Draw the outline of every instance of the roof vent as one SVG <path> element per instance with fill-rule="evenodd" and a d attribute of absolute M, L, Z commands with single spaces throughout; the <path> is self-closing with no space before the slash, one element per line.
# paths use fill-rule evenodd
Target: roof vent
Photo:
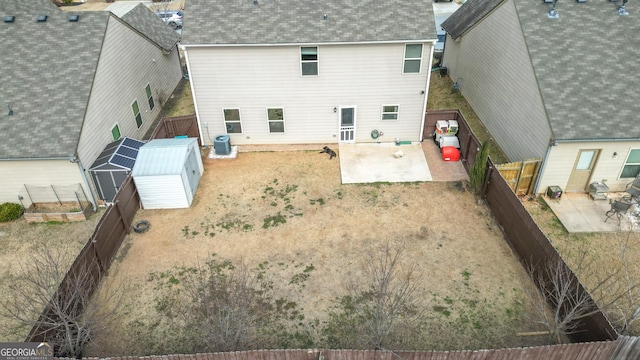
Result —
<path fill-rule="evenodd" d="M 628 0 L 623 0 L 623 1 L 622 5 L 618 8 L 617 13 L 617 15 L 622 16 L 628 16 L 629 14 L 626 9 L 625 6 Z"/>
<path fill-rule="evenodd" d="M 12 116 L 14 113 L 11 107 L 9 106 L 11 105 L 7 105 L 8 111 L 8 116 Z"/>
<path fill-rule="evenodd" d="M 557 1 L 558 0 L 554 0 L 553 5 L 549 12 L 548 11 L 547 17 L 551 19 L 555 19 L 559 18 L 559 15 L 556 9 Z"/>
<path fill-rule="evenodd" d="M 68 18 L 69 22 L 78 22 L 79 18 L 79 15 L 69 15 Z"/>
<path fill-rule="evenodd" d="M 39 15 L 37 18 L 37 22 L 46 22 L 47 18 L 47 15 Z"/>
<path fill-rule="evenodd" d="M 4 22 L 7 23 L 13 23 L 15 19 L 15 16 L 11 15 L 8 15 L 4 16 Z"/>

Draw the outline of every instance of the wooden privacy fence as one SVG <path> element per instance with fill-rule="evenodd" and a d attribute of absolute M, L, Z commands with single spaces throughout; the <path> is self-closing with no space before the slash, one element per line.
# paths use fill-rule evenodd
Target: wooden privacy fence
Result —
<path fill-rule="evenodd" d="M 110 267 L 113 258 L 126 235 L 130 233 L 131 224 L 138 209 L 140 201 L 138 193 L 132 178 L 128 176 L 114 200 L 114 204 L 106 210 L 96 227 L 93 234 L 85 245 L 59 285 L 48 306 L 44 309 L 37 322 L 28 335 L 25 342 L 43 342 L 56 336 L 57 329 L 52 325 L 60 324 L 59 313 L 55 309 L 57 305 L 63 303 L 72 311 L 80 311 L 84 299 L 73 296 L 80 292 L 85 298 L 90 297 L 98 286 L 102 277 Z M 85 289 L 73 288 L 81 284 Z M 82 279 L 80 283 L 78 279 Z"/>
<path fill-rule="evenodd" d="M 184 136 L 198 138 L 198 145 L 202 146 L 200 134 L 197 123 L 197 118 L 195 114 L 191 115 L 176 117 L 163 117 L 160 122 L 150 137 L 152 139 L 173 138 L 177 136 Z"/>
<path fill-rule="evenodd" d="M 518 195 L 529 195 L 532 193 L 534 184 L 538 173 L 541 161 L 538 159 L 532 159 L 518 162 L 496 165 L 496 168 L 508 184 L 514 193 Z"/>
<path fill-rule="evenodd" d="M 284 350 L 259 350 L 216 353 L 182 354 L 178 355 L 112 357 L 108 360 L 250 360 L 506 360 L 556 359 L 579 360 L 585 359 L 594 360 L 602 360 L 621 359 L 615 357 L 615 353 L 626 345 L 627 339 L 617 341 L 576 344 L 568 344 L 522 348 L 483 350 L 437 351 L 398 351 L 394 352 L 382 350 L 342 350 L 318 349 L 300 350 L 296 349 Z M 87 360 L 96 360 L 99 358 L 83 358 Z"/>
<path fill-rule="evenodd" d="M 577 298 L 587 293 L 577 277 L 560 256 L 549 240 L 524 207 L 509 183 L 501 175 L 492 161 L 488 158 L 486 168 L 486 174 L 481 196 L 485 199 L 492 213 L 501 227 L 506 240 L 517 254 L 521 262 L 525 267 L 534 269 L 534 277 L 549 277 L 544 267 L 552 261 L 561 262 L 561 268 L 566 269 L 575 287 L 571 293 Z M 425 118 L 425 128 L 433 128 L 437 120 L 457 120 L 459 125 L 459 133 L 461 158 L 468 173 L 476 161 L 476 156 L 482 144 L 472 131 L 463 115 L 457 110 L 427 111 Z M 579 342 L 614 340 L 618 335 L 608 320 L 602 312 L 599 311 L 593 315 L 577 320 L 577 332 L 569 335 L 572 341 Z M 595 305 L 594 301 L 589 297 L 591 305 Z M 548 304 L 555 308 L 557 304 Z"/>

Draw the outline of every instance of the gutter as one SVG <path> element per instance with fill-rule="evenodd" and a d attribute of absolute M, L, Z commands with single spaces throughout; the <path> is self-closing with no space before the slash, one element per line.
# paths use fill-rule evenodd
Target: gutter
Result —
<path fill-rule="evenodd" d="M 586 142 L 608 142 L 631 141 L 640 141 L 640 138 L 584 138 L 582 139 L 556 139 L 552 140 L 551 144 L 553 145 L 557 145 L 559 143 L 563 143 Z"/>
<path fill-rule="evenodd" d="M 533 192 L 534 194 L 538 194 L 538 192 L 542 176 L 539 176 L 539 174 L 542 174 L 546 168 L 548 158 L 551 151 L 551 148 L 554 146 L 554 140 L 550 141 L 544 158 L 538 171 L 538 176 L 536 176 L 535 182 L 533 188 Z M 555 142 L 556 146 L 558 142 Z"/>
<path fill-rule="evenodd" d="M 358 41 L 348 42 L 344 41 L 338 42 L 312 42 L 290 43 L 271 43 L 267 44 L 263 43 L 248 43 L 230 44 L 226 43 L 216 44 L 181 44 L 182 49 L 184 50 L 188 47 L 196 48 L 201 47 L 254 47 L 258 46 L 265 47 L 294 46 L 308 46 L 343 45 L 352 45 L 375 44 L 395 44 L 418 43 L 425 43 L 430 42 L 435 43 L 437 42 L 437 38 L 435 39 L 407 39 L 399 40 L 377 41 Z"/>

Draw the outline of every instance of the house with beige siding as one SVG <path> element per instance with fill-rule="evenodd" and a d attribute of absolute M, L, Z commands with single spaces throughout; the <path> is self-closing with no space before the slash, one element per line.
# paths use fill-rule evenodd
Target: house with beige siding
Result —
<path fill-rule="evenodd" d="M 287 1 L 283 0 L 242 0 L 230 2 L 215 2 L 204 0 L 189 0 L 185 5 L 181 46 L 184 52 L 203 143 L 211 145 L 216 135 L 229 135 L 231 144 L 315 144 L 390 141 L 420 141 L 436 34 L 431 1 L 421 0 L 378 1 L 368 0 Z"/>
<path fill-rule="evenodd" d="M 90 11 L 84 12 L 62 11 L 48 0 L 34 0 L 26 1 L 0 0 L 0 37 L 5 50 L 0 55 L 0 84 L 0 135 L 0 202 L 18 202 L 18 197 L 27 185 L 40 186 L 80 184 L 90 201 L 96 206 L 95 186 L 88 175 L 88 169 L 107 144 L 125 136 L 142 140 L 154 120 L 182 77 L 182 70 L 177 46 L 178 36 L 142 4 L 118 16 L 108 11 Z"/>
<path fill-rule="evenodd" d="M 466 2 L 442 24 L 447 33 L 443 61 L 450 76 L 511 161 L 519 161 L 532 158 L 543 159 L 535 191 L 542 194 L 550 186 L 558 186 L 566 192 L 587 192 L 591 183 L 604 181 L 611 191 L 622 191 L 629 182 L 640 173 L 640 104 L 637 85 L 640 78 L 640 42 L 640 7 L 622 2 L 580 1 L 558 2 L 552 13 L 553 3 L 545 1 L 515 0 L 477 0 Z"/>

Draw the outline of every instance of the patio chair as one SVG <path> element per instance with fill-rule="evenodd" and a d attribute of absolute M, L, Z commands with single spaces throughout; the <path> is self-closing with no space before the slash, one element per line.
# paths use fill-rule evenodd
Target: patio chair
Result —
<path fill-rule="evenodd" d="M 606 222 L 610 219 L 616 217 L 619 226 L 623 216 L 628 212 L 632 205 L 631 203 L 620 200 L 614 200 L 610 201 L 611 209 L 606 212 L 606 219 L 603 221 Z"/>
<path fill-rule="evenodd" d="M 623 199 L 627 202 L 635 202 L 635 203 L 640 205 L 640 175 L 638 175 L 634 180 L 634 181 L 628 184 L 625 190 L 626 195 L 625 195 Z"/>

